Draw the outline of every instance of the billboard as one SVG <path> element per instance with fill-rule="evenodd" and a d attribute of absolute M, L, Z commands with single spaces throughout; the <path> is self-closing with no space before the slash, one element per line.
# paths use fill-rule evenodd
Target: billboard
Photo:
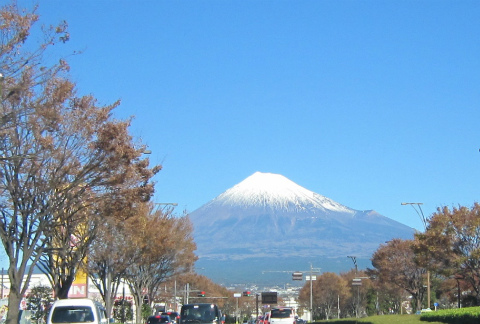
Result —
<path fill-rule="evenodd" d="M 262 304 L 277 304 L 277 292 L 262 292 L 261 295 L 261 300 Z"/>

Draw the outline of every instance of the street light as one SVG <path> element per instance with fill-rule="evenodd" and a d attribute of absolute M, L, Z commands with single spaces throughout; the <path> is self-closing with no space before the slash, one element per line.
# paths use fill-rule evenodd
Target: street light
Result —
<path fill-rule="evenodd" d="M 425 216 L 421 207 L 422 204 L 423 206 L 423 203 L 415 202 L 402 202 L 401 205 L 408 205 L 412 206 L 412 207 L 420 218 L 424 226 L 424 231 L 426 231 L 427 227 L 427 220 Z M 427 308 L 430 308 L 431 293 L 430 290 L 430 272 L 427 268 Z"/>
<path fill-rule="evenodd" d="M 358 268 L 356 258 L 356 256 L 348 256 L 346 257 L 351 258 L 354 264 L 355 268 L 355 276 L 357 276 Z"/>
<path fill-rule="evenodd" d="M 177 204 L 179 203 L 154 203 L 154 205 L 158 206 L 157 209 L 157 211 L 161 211 L 162 213 L 169 212 L 173 212 L 174 208 L 179 205 Z M 165 207 L 160 207 L 160 206 L 164 206 Z M 169 207 L 170 206 L 172 207 Z"/>
<path fill-rule="evenodd" d="M 422 204 L 423 206 L 423 203 L 413 202 L 402 202 L 401 205 L 411 205 L 414 210 L 415 210 L 417 214 L 420 218 L 424 226 L 425 231 L 427 227 L 427 220 L 425 216 L 421 207 Z M 418 208 L 418 209 L 414 206 L 416 205 Z"/>

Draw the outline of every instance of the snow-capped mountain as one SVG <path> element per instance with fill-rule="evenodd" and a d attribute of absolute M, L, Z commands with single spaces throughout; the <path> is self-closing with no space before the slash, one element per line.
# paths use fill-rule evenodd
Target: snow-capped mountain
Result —
<path fill-rule="evenodd" d="M 223 267 L 223 272 L 230 271 L 230 276 L 242 278 L 242 274 L 251 278 L 253 269 L 248 265 L 267 263 L 269 268 L 283 268 L 304 263 L 304 267 L 316 260 L 333 260 L 349 266 L 346 255 L 353 255 L 368 262 L 373 252 L 383 243 L 394 238 L 413 238 L 414 229 L 379 214 L 372 210 L 361 211 L 350 208 L 300 186 L 283 176 L 276 174 L 256 172 L 190 214 L 190 218 L 194 226 L 194 236 L 197 246 L 198 264 L 206 269 Z M 336 271 L 330 269 L 324 265 L 324 271 Z M 216 276 L 206 270 L 206 274 L 212 277 Z M 266 270 L 261 265 L 260 272 Z"/>
<path fill-rule="evenodd" d="M 240 183 L 229 189 L 210 202 L 205 206 L 213 205 L 236 206 L 241 206 L 245 208 L 254 207 L 261 207 L 288 212 L 304 212 L 308 210 L 313 212 L 328 211 L 354 213 L 352 209 L 337 203 L 330 199 L 306 189 L 300 186 L 283 176 L 277 174 L 256 172 L 252 175 Z"/>

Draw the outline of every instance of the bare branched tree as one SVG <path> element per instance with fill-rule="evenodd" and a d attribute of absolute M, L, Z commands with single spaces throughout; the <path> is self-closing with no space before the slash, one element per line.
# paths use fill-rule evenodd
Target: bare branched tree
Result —
<path fill-rule="evenodd" d="M 67 41 L 69 37 L 65 23 L 43 29 L 44 42 L 38 46 L 27 42 L 32 27 L 38 19 L 35 10 L 28 12 L 17 8 L 16 1 L 0 9 L 0 147 L 0 237 L 9 261 L 8 274 L 11 284 L 6 324 L 17 324 L 20 302 L 26 291 L 33 270 L 42 260 L 43 268 L 50 276 L 57 297 L 66 297 L 76 271 L 84 260 L 89 247 L 104 216 L 117 215 L 114 211 L 129 205 L 134 201 L 147 201 L 153 193 L 152 177 L 160 168 L 148 168 L 148 160 L 141 158 L 144 147 L 134 142 L 128 132 L 129 121 L 117 121 L 112 118 L 112 112 L 119 102 L 106 106 L 98 106 L 94 96 L 77 97 L 74 84 L 68 78 L 69 65 L 63 60 L 50 66 L 45 64 L 44 55 L 51 46 Z"/>
<path fill-rule="evenodd" d="M 128 223 L 109 220 L 105 222 L 105 226 L 102 227 L 92 247 L 88 257 L 87 270 L 93 283 L 103 297 L 107 314 L 112 314 L 113 304 L 119 287 L 121 283 L 121 279 L 125 276 L 125 271 L 131 261 L 127 257 L 124 250 L 126 245 L 130 243 L 124 227 Z"/>
<path fill-rule="evenodd" d="M 125 243 L 124 250 L 126 257 L 130 262 L 124 274 L 124 278 L 133 294 L 134 300 L 137 306 L 142 306 L 144 294 L 151 301 L 160 288 L 162 283 L 173 276 L 190 271 L 197 258 L 193 253 L 196 248 L 192 235 L 193 229 L 188 216 L 178 217 L 173 216 L 170 210 L 165 213 L 159 209 L 155 209 L 151 203 L 139 207 L 137 216 L 128 220 L 127 234 L 129 238 Z M 141 323 L 141 307 L 137 307 L 137 323 Z"/>

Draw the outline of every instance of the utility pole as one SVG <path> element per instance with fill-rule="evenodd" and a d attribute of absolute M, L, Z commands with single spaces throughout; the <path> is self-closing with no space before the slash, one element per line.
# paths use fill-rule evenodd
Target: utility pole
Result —
<path fill-rule="evenodd" d="M 356 261 L 356 256 L 348 256 L 346 257 L 351 258 L 354 264 L 355 268 L 355 276 L 353 285 L 356 285 L 357 287 L 357 298 L 356 315 L 357 319 L 359 317 L 360 299 L 360 291 L 361 279 L 357 279 L 358 270 L 357 259 Z"/>
<path fill-rule="evenodd" d="M 310 263 L 310 304 L 310 322 L 313 322 L 313 281 L 316 280 L 316 275 L 314 279 L 313 274 L 314 273 L 318 273 L 320 272 L 320 268 L 313 268 L 312 263 Z"/>
<path fill-rule="evenodd" d="M 401 205 L 410 205 L 415 210 L 417 214 L 420 218 L 424 226 L 424 232 L 426 232 L 427 228 L 427 221 L 428 221 L 423 212 L 421 205 L 423 205 L 423 203 L 413 202 L 402 202 Z M 429 266 L 427 263 L 427 308 L 430 308 L 431 297 L 430 278 L 430 272 L 428 268 Z M 427 258 L 428 260 L 428 256 L 427 254 Z M 428 249 L 427 252 L 428 254 Z"/>
<path fill-rule="evenodd" d="M 256 295 L 256 322 L 258 319 L 259 313 L 259 309 L 258 305 L 259 301 L 259 295 L 258 293 L 254 294 Z"/>

